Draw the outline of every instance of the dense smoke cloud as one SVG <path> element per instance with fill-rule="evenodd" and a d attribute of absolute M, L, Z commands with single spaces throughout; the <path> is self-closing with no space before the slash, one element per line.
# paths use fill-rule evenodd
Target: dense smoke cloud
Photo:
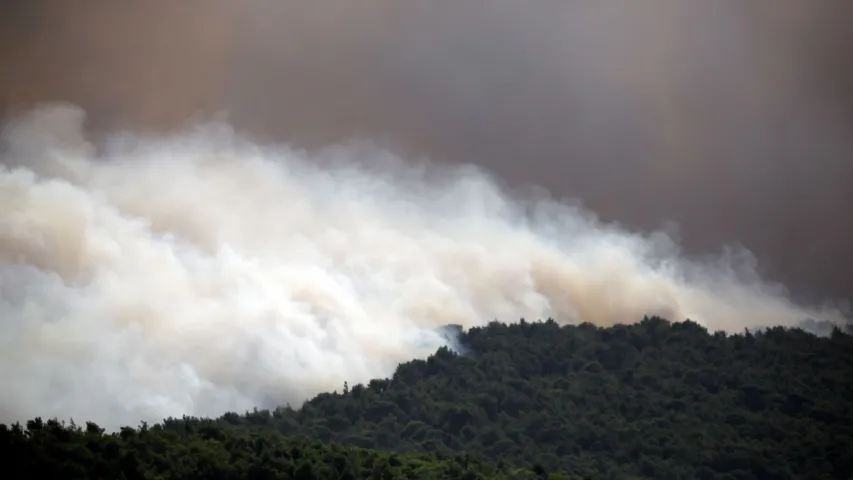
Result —
<path fill-rule="evenodd" d="M 300 400 L 313 393 L 389 373 L 396 362 L 431 351 L 446 340 L 432 330 L 437 325 L 553 316 L 562 321 L 628 322 L 654 312 L 736 332 L 749 325 L 796 324 L 805 319 L 841 321 L 840 312 L 791 302 L 853 296 L 853 222 L 849 221 L 853 195 L 853 84 L 849 1 L 748 0 L 623 2 L 397 1 L 198 0 L 173 1 L 30 0 L 9 2 L 0 19 L 0 108 L 16 120 L 4 134 L 0 186 L 0 382 L 9 386 L 0 406 L 0 421 L 39 414 L 94 419 L 113 426 L 173 414 L 206 414 Z M 602 218 L 621 222 L 625 229 L 597 221 L 590 211 L 545 198 L 506 193 L 499 183 L 513 189 L 539 183 L 557 198 L 577 199 Z M 223 125 L 177 133 L 219 112 L 255 142 L 239 141 Z M 654 230 L 672 220 L 684 252 L 666 234 L 630 234 L 626 229 Z M 784 279 L 792 294 L 760 278 Z M 33 107 L 55 101 L 72 102 L 74 107 Z M 424 166 L 412 160 L 426 156 L 442 166 Z M 258 147 L 272 140 L 287 142 L 288 147 Z M 736 246 L 740 243 L 756 253 L 760 263 Z"/>
<path fill-rule="evenodd" d="M 842 312 L 831 308 L 806 308 L 791 304 L 779 287 L 759 281 L 746 254 L 738 252 L 704 265 L 679 258 L 675 243 L 662 233 L 643 237 L 600 222 L 589 212 L 539 196 L 515 201 L 478 169 L 414 165 L 367 145 L 340 145 L 311 155 L 284 147 L 260 147 L 234 136 L 224 124 L 213 124 L 184 134 L 147 139 L 125 135 L 108 140 L 98 156 L 79 130 L 84 112 L 69 106 L 45 106 L 7 126 L 0 182 L 0 380 L 5 392 L 0 402 L 0 421 L 41 415 L 92 419 L 109 426 L 184 414 L 206 415 L 300 401 L 313 394 L 392 373 L 398 362 L 426 355 L 447 342 L 439 328 L 450 323 L 470 327 L 493 319 L 554 318 L 564 322 L 625 323 L 656 313 L 674 319 L 692 318 L 710 328 L 737 332 L 748 326 L 797 325 L 806 320 L 843 323 Z"/>

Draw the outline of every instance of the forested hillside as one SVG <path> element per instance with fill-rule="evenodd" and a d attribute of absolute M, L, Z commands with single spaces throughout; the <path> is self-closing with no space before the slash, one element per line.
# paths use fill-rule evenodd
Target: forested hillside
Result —
<path fill-rule="evenodd" d="M 283 471 L 295 478 L 479 478 L 519 478 L 563 471 L 567 478 L 734 479 L 845 479 L 853 475 L 853 337 L 838 330 L 823 339 L 798 329 L 776 329 L 730 336 L 709 332 L 693 322 L 673 323 L 649 317 L 636 325 L 599 328 L 589 324 L 561 327 L 553 321 L 507 325 L 497 323 L 459 333 L 459 354 L 443 347 L 430 358 L 400 365 L 392 378 L 342 386 L 341 391 L 319 395 L 300 407 L 227 414 L 215 421 L 183 418 L 140 430 L 124 429 L 119 436 L 103 436 L 94 424 L 78 430 L 32 422 L 25 427 L 2 428 L 3 449 L 36 465 L 53 465 L 61 459 L 81 473 L 99 467 L 102 478 L 115 478 L 117 470 L 147 472 L 144 478 L 229 478 L 249 472 L 257 478 Z M 59 478 L 57 470 L 45 470 L 44 477 Z"/>

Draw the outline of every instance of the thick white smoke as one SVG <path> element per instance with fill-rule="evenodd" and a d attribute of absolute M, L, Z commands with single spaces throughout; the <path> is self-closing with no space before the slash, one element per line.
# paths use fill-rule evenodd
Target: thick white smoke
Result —
<path fill-rule="evenodd" d="M 473 326 L 496 319 L 507 321 L 552 317 L 563 322 L 625 323 L 639 320 L 645 314 L 662 314 L 676 321 L 689 317 L 717 330 L 740 331 L 746 326 L 793 325 L 805 319 L 843 322 L 840 310 L 798 307 L 784 298 L 784 291 L 757 280 L 749 255 L 729 255 L 718 261 L 702 264 L 679 259 L 675 243 L 664 234 L 643 236 L 602 224 L 582 209 L 543 198 L 514 201 L 485 174 L 473 168 L 446 170 L 408 164 L 378 149 L 341 145 L 313 155 L 283 147 L 260 147 L 241 139 L 220 123 L 168 138 L 117 137 L 98 151 L 82 138 L 82 111 L 63 105 L 44 107 L 8 125 L 0 178 L 0 421 L 23 420 L 37 415 L 92 420 L 110 428 L 186 414 L 205 415 L 302 401 L 313 394 L 392 373 L 397 363 L 428 354 L 447 341 L 435 328 L 450 323 Z"/>

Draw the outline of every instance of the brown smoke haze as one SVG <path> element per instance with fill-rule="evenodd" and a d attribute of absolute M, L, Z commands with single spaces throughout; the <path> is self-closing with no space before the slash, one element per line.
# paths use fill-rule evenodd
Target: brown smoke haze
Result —
<path fill-rule="evenodd" d="M 798 324 L 808 319 L 842 324 L 845 314 L 824 300 L 853 298 L 853 35 L 849 1 L 617 1 L 512 2 L 507 0 L 397 1 L 194 0 L 168 1 L 33 0 L 9 2 L 0 18 L 0 104 L 7 117 L 0 153 L 0 381 L 9 388 L 0 401 L 0 421 L 47 415 L 93 419 L 109 427 L 181 414 L 207 415 L 301 400 L 320 391 L 390 373 L 397 363 L 448 342 L 434 328 L 450 323 L 472 326 L 493 319 L 544 318 L 609 325 L 659 313 L 677 321 L 689 317 L 715 329 Z"/>

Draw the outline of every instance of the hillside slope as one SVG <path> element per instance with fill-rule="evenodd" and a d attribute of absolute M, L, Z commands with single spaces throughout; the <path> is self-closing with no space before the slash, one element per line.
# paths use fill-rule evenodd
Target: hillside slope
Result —
<path fill-rule="evenodd" d="M 561 327 L 553 321 L 510 325 L 495 323 L 459 335 L 464 356 L 443 348 L 430 358 L 402 364 L 391 379 L 371 381 L 368 385 L 343 386 L 342 392 L 317 396 L 298 410 L 288 408 L 226 415 L 220 421 L 241 428 L 271 428 L 286 434 L 365 447 L 406 451 L 472 452 L 488 459 L 617 479 L 629 475 L 651 478 L 740 478 L 744 479 L 849 478 L 853 472 L 853 337 L 838 330 L 824 339 L 798 329 L 778 329 L 730 336 L 706 331 L 694 322 L 674 323 L 651 317 L 636 325 L 599 328 L 589 324 Z"/>
<path fill-rule="evenodd" d="M 709 332 L 693 322 L 674 323 L 648 317 L 638 324 L 601 328 L 588 324 L 561 327 L 554 321 L 508 325 L 497 323 L 457 334 L 460 354 L 443 347 L 429 358 L 401 364 L 391 379 L 374 379 L 366 385 L 342 385 L 341 392 L 321 394 L 300 407 L 226 414 L 214 420 L 183 417 L 106 436 L 96 424 L 84 428 L 36 419 L 24 425 L 0 426 L 0 447 L 15 459 L 8 467 L 20 477 L 81 478 L 85 477 L 168 478 L 534 478 L 763 479 L 850 479 L 853 468 L 853 337 L 837 329 L 824 338 L 796 329 L 776 329 L 730 336 Z"/>

